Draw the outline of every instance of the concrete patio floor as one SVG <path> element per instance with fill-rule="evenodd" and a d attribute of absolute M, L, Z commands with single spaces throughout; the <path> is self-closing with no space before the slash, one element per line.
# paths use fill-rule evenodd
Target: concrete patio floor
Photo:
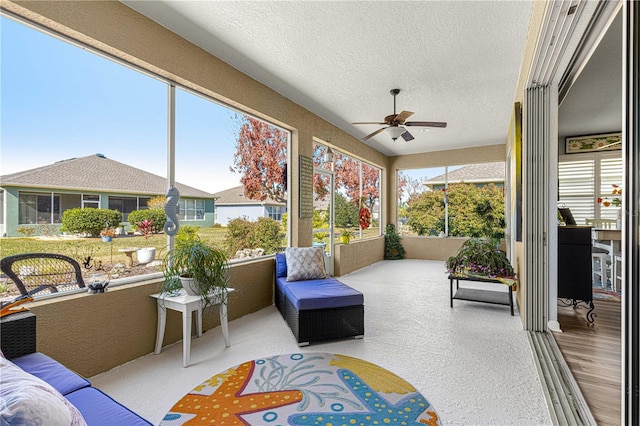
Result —
<path fill-rule="evenodd" d="M 176 401 L 206 379 L 233 366 L 249 360 L 279 354 L 302 352 L 323 352 L 343 354 L 367 360 L 395 373 L 415 386 L 434 407 L 443 424 L 490 425 L 548 425 L 552 424 L 526 333 L 523 329 L 518 314 L 510 316 L 508 307 L 455 300 L 453 309 L 449 307 L 449 287 L 443 262 L 418 260 L 381 261 L 339 279 L 365 294 L 365 338 L 361 340 L 340 340 L 299 348 L 290 330 L 274 306 L 230 322 L 231 348 L 225 348 L 219 327 L 208 331 L 201 337 L 192 340 L 191 366 L 182 368 L 182 341 L 164 348 L 160 355 L 150 354 L 91 378 L 93 385 L 157 425 Z"/>

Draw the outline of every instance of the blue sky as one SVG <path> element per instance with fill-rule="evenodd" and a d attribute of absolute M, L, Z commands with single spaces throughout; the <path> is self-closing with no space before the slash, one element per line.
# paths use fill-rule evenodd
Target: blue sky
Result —
<path fill-rule="evenodd" d="M 112 159 L 166 177 L 166 147 L 167 85 L 163 82 L 4 17 L 0 21 L 1 59 L 0 176 L 50 164 L 61 160 L 100 153 Z M 215 192 L 239 185 L 239 175 L 228 171 L 233 162 L 235 131 L 237 126 L 236 113 L 213 102 L 177 89 L 176 106 L 176 181 L 210 192 Z M 436 169 L 404 171 L 414 178 L 430 178 L 445 172 L 443 168 Z"/>
<path fill-rule="evenodd" d="M 7 174 L 49 164 L 59 160 L 101 153 L 110 158 L 166 177 L 166 147 L 167 87 L 165 83 L 6 18 L 0 20 L 1 50 L 1 121 L 0 174 Z M 228 172 L 233 160 L 235 113 L 212 102 L 177 89 L 176 108 L 176 179 L 180 182 L 211 192 L 219 191 L 239 184 L 239 175 Z"/>

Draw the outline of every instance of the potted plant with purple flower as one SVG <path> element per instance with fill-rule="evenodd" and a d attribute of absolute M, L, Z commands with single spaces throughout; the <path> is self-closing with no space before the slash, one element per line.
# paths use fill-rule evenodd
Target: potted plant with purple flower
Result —
<path fill-rule="evenodd" d="M 484 277 L 489 278 L 515 278 L 515 272 L 504 251 L 500 250 L 496 242 L 484 239 L 468 239 L 461 247 L 456 255 L 449 258 L 446 262 L 446 267 L 449 274 L 461 276 L 467 275 Z"/>
<path fill-rule="evenodd" d="M 145 243 L 146 247 L 138 249 L 136 253 L 137 253 L 138 262 L 142 264 L 149 263 L 155 259 L 156 249 L 155 247 L 149 247 L 148 239 L 153 233 L 155 229 L 154 224 L 154 219 L 146 220 L 144 220 L 136 223 L 136 230 L 142 234 L 145 238 Z"/>

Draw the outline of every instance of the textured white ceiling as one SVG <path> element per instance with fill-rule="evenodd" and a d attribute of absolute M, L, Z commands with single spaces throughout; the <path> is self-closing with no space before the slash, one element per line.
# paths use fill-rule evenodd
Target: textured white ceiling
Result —
<path fill-rule="evenodd" d="M 366 143 L 387 155 L 399 155 L 456 148 L 504 143 L 508 129 L 532 6 L 531 1 L 231 1 L 141 1 L 123 0 L 126 4 L 356 137 L 360 138 L 378 129 L 375 125 L 354 126 L 349 123 L 360 121 L 379 121 L 393 112 L 393 98 L 388 92 L 395 87 L 402 90 L 397 99 L 397 109 L 416 112 L 409 121 L 447 121 L 449 127 L 422 132 L 416 126 L 410 129 L 416 139 L 408 143 L 399 138 L 395 143 L 383 132 Z"/>

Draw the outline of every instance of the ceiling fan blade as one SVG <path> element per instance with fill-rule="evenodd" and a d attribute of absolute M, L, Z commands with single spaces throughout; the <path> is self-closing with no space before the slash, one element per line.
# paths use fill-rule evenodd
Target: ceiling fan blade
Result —
<path fill-rule="evenodd" d="M 444 128 L 448 127 L 446 122 L 441 122 L 419 121 L 412 121 L 410 122 L 405 122 L 404 125 L 407 126 L 416 126 L 431 127 Z"/>
<path fill-rule="evenodd" d="M 366 141 L 378 134 L 385 130 L 385 128 L 381 128 L 376 131 L 362 138 L 361 141 Z"/>
<path fill-rule="evenodd" d="M 414 139 L 414 137 L 408 132 L 410 131 L 406 131 L 401 135 L 403 139 L 407 142 L 408 142 Z"/>
<path fill-rule="evenodd" d="M 405 120 L 407 119 L 414 114 L 414 112 L 408 111 L 402 111 L 395 117 L 395 121 L 399 124 L 404 124 Z"/>
<path fill-rule="evenodd" d="M 355 122 L 350 124 L 355 125 L 374 125 L 372 124 L 379 125 L 384 125 L 388 123 L 382 122 Z"/>

